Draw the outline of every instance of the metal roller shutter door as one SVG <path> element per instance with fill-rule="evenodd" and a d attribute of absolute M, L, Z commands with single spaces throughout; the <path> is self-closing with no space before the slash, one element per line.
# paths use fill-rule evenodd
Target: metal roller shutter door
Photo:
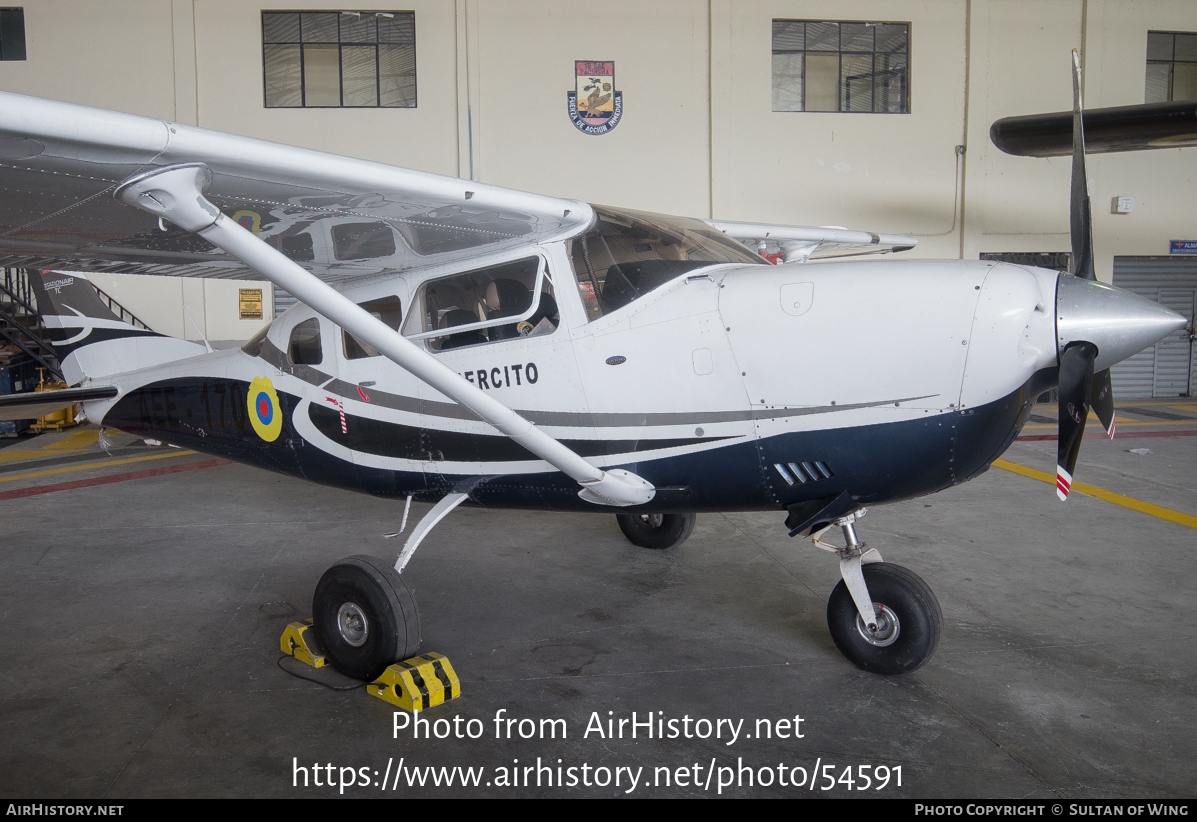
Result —
<path fill-rule="evenodd" d="M 275 286 L 273 290 L 273 309 L 275 318 L 279 317 L 286 310 L 298 302 L 297 298 L 291 295 L 280 287 Z"/>
<path fill-rule="evenodd" d="M 1174 397 L 1185 392 L 1193 384 L 1195 366 L 1186 332 L 1177 332 L 1156 345 L 1113 367 L 1111 375 L 1116 399 L 1144 399 L 1156 396 Z M 1197 258 L 1157 257 L 1114 257 L 1113 285 L 1161 303 L 1193 320 L 1194 312 L 1194 293 L 1197 289 Z"/>

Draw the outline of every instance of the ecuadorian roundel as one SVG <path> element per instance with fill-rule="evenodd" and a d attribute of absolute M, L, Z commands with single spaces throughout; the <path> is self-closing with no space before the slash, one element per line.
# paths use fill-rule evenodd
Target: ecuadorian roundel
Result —
<path fill-rule="evenodd" d="M 265 441 L 273 442 L 280 436 L 282 425 L 282 413 L 277 395 L 271 381 L 264 377 L 257 377 L 251 382 L 248 393 L 247 402 L 250 421 L 256 433 Z"/>

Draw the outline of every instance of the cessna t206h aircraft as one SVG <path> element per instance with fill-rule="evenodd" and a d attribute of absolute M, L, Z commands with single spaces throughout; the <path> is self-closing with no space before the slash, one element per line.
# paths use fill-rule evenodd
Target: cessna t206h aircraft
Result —
<path fill-rule="evenodd" d="M 843 578 L 829 597 L 828 625 L 843 654 L 864 669 L 889 674 L 917 669 L 937 647 L 942 619 L 937 599 L 921 578 L 863 548 L 853 525 L 866 506 L 933 493 L 980 474 L 1011 444 L 1038 394 L 1060 382 L 1077 446 L 1093 374 L 1155 342 L 1184 320 L 1131 294 L 1052 271 L 976 261 L 806 263 L 807 257 L 914 246 L 912 238 L 837 230 L 717 223 L 588 205 L 107 111 L 0 93 L 0 250 L 5 265 L 40 270 L 39 310 L 54 332 L 69 390 L 5 399 L 7 416 L 30 416 L 29 404 L 83 402 L 89 420 L 308 480 L 380 496 L 436 503 L 406 541 L 397 562 L 356 555 L 335 564 L 319 580 L 313 602 L 314 629 L 331 663 L 344 673 L 366 680 L 418 651 L 420 618 L 400 573 L 430 529 L 458 505 L 615 513 L 629 541 L 649 549 L 675 546 L 689 536 L 697 511 L 785 510 L 788 529 L 837 554 Z M 240 349 L 217 351 L 125 325 L 104 307 L 84 278 L 66 269 L 266 278 L 301 300 Z M 755 249 L 761 244 L 784 251 L 787 265 L 769 265 Z M 818 537 L 838 525 L 847 544 L 835 548 Z"/>

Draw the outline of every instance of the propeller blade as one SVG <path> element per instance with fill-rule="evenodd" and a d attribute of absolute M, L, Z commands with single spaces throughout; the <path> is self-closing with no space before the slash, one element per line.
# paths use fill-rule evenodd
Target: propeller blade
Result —
<path fill-rule="evenodd" d="M 1070 492 L 1075 468 L 1084 432 L 1094 378 L 1093 366 L 1097 353 L 1097 347 L 1091 343 L 1082 341 L 1069 345 L 1060 356 L 1059 377 L 1059 423 L 1057 481 L 1057 495 L 1062 500 L 1066 500 Z"/>
<path fill-rule="evenodd" d="M 1114 409 L 1110 368 L 1094 374 L 1089 401 L 1090 406 L 1098 416 L 1109 438 L 1113 438 L 1115 434 L 1115 414 Z"/>
<path fill-rule="evenodd" d="M 1087 187 L 1084 138 L 1080 59 L 1078 50 L 1072 49 L 1074 95 L 1073 118 L 1073 154 L 1070 205 L 1070 228 L 1072 255 L 1071 273 L 1085 279 L 1096 280 L 1094 264 L 1091 205 Z"/>

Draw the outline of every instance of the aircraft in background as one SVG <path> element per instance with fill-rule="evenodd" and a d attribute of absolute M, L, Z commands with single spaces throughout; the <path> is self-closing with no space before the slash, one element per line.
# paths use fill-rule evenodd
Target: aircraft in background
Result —
<path fill-rule="evenodd" d="M 858 666 L 887 675 L 916 669 L 933 654 L 943 628 L 939 604 L 925 581 L 860 543 L 854 525 L 867 506 L 931 494 L 981 474 L 1013 442 L 1041 392 L 1060 385 L 1062 476 L 1070 480 L 1089 403 L 1113 426 L 1107 368 L 1173 331 L 1183 319 L 1151 302 L 1080 276 L 1002 263 L 967 261 L 802 262 L 815 255 L 912 248 L 913 238 L 828 229 L 711 222 L 589 205 L 113 112 L 0 93 L 0 253 L 6 266 L 33 269 L 39 304 L 72 389 L 0 399 L 0 413 L 27 417 L 34 404 L 83 402 L 91 421 L 335 487 L 434 504 L 406 540 L 397 562 L 356 555 L 332 565 L 315 587 L 314 628 L 332 665 L 348 675 L 372 680 L 386 665 L 417 653 L 420 616 L 400 573 L 428 532 L 458 505 L 615 513 L 628 540 L 647 548 L 668 548 L 687 539 L 698 511 L 785 510 L 787 529 L 836 555 L 843 576 L 828 600 L 828 626 L 839 649 Z M 265 278 L 301 300 L 240 349 L 216 351 L 125 325 L 100 302 L 84 278 L 65 269 Z M 778 244 L 791 264 L 770 266 L 755 252 L 762 242 Z M 837 525 L 846 537 L 842 548 L 819 538 Z"/>

